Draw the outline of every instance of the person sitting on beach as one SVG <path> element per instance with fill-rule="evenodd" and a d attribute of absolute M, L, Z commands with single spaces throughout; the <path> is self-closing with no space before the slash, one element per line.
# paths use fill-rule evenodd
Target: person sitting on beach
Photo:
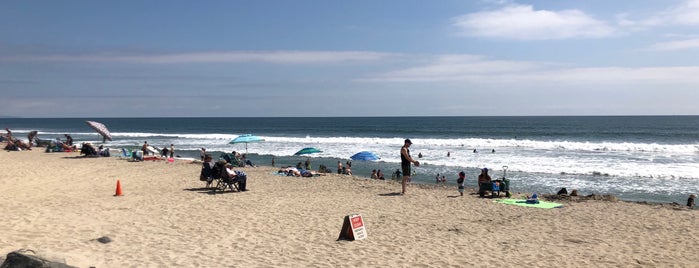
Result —
<path fill-rule="evenodd" d="M 485 194 L 485 190 L 491 189 L 492 178 L 488 175 L 488 169 L 484 167 L 481 171 L 481 173 L 478 177 L 479 194 L 482 198 Z"/>
<path fill-rule="evenodd" d="M 480 186 L 481 184 L 490 183 L 491 183 L 492 179 L 488 174 L 488 168 L 484 168 L 481 170 L 481 174 L 479 174 L 478 179 L 478 185 Z"/>
<path fill-rule="evenodd" d="M 15 140 L 12 135 L 12 132 L 8 129 L 10 128 L 5 128 L 5 129 L 7 132 L 8 133 L 4 136 L 3 136 L 7 143 L 5 147 L 5 150 L 12 151 L 17 151 L 21 150 L 17 145 Z"/>
<path fill-rule="evenodd" d="M 99 152 L 99 155 L 105 157 L 111 157 L 109 148 L 104 148 L 104 145 L 100 145 L 98 148 Z"/>
<path fill-rule="evenodd" d="M 23 150 L 31 150 L 31 144 L 25 143 L 23 140 L 19 139 L 14 139 L 14 143 L 17 147 L 22 149 Z"/>
<path fill-rule="evenodd" d="M 372 179 L 378 179 L 378 175 L 376 169 L 372 170 L 372 173 L 370 177 Z"/>
<path fill-rule="evenodd" d="M 97 150 L 95 148 L 91 143 L 83 143 L 81 147 L 80 154 L 85 156 L 88 157 L 97 156 L 99 155 Z"/>
<path fill-rule="evenodd" d="M 536 193 L 534 193 L 530 196 L 527 196 L 526 203 L 529 204 L 537 204 L 539 203 L 538 196 Z"/>
<path fill-rule="evenodd" d="M 14 141 L 8 139 L 5 147 L 4 148 L 5 150 L 10 151 L 20 151 L 21 149 L 16 145 Z"/>
<path fill-rule="evenodd" d="M 28 137 L 29 145 L 32 146 L 35 142 L 37 134 L 38 136 L 38 131 L 30 131 L 27 136 Z"/>
<path fill-rule="evenodd" d="M 203 159 L 203 163 L 202 168 L 200 175 L 200 180 L 202 181 L 206 181 L 207 183 L 207 189 L 212 184 L 214 177 L 214 169 L 215 163 L 212 162 L 212 157 L 209 155 L 205 155 Z"/>
<path fill-rule="evenodd" d="M 402 175 L 402 173 L 400 169 L 395 169 L 397 170 L 393 173 L 392 178 L 399 179 L 401 179 Z"/>
<path fill-rule="evenodd" d="M 384 175 L 380 169 L 377 172 L 377 176 L 379 180 L 385 180 Z"/>
<path fill-rule="evenodd" d="M 246 186 L 246 181 L 247 177 L 244 172 L 240 171 L 237 171 L 233 170 L 233 165 L 229 163 L 229 164 L 226 165 L 226 171 L 228 176 L 229 182 L 233 182 L 233 183 L 237 182 L 240 191 L 247 191 Z"/>
<path fill-rule="evenodd" d="M 234 179 L 237 175 L 237 174 L 233 169 L 234 166 L 233 165 L 229 163 L 230 164 L 226 164 L 226 170 L 228 177 Z"/>
<path fill-rule="evenodd" d="M 77 145 L 73 144 L 75 145 L 70 146 L 65 143 L 58 138 L 57 137 L 54 143 L 55 147 L 60 148 L 61 151 L 66 152 L 77 151 L 78 149 Z M 50 144 L 49 146 L 51 146 Z"/>
<path fill-rule="evenodd" d="M 18 151 L 20 150 L 19 147 L 15 146 L 17 145 L 11 142 L 8 142 L 4 148 L 4 150 L 11 151 Z"/>
<path fill-rule="evenodd" d="M 251 160 L 247 159 L 247 155 L 246 154 L 242 154 L 240 160 L 240 167 L 244 167 L 248 166 L 252 167 L 256 167 Z"/>
<path fill-rule="evenodd" d="M 72 146 L 73 144 L 73 139 L 70 135 L 66 134 L 64 135 L 66 139 L 66 143 L 68 146 Z"/>
<path fill-rule="evenodd" d="M 12 136 L 12 132 L 9 128 L 5 128 L 5 129 L 7 133 L 5 136 L 5 138 L 11 141 L 14 141 Z"/>

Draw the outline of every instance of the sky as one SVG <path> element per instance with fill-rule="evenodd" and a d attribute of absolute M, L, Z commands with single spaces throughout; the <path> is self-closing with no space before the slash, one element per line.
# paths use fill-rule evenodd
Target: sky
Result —
<path fill-rule="evenodd" d="M 451 0 L 429 1 L 416 0 L 290 1 L 263 0 L 235 1 L 86 1 L 42 1 L 0 0 L 0 116 L 23 117 L 239 117 L 436 116 L 640 115 L 699 115 L 699 0 L 597 0 L 577 1 Z"/>

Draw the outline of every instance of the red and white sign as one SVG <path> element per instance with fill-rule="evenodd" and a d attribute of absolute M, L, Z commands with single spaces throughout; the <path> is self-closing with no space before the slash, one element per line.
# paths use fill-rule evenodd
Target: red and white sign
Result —
<path fill-rule="evenodd" d="M 352 233 L 355 240 L 359 240 L 367 238 L 367 234 L 365 226 L 363 220 L 362 216 L 359 214 L 355 214 L 357 215 L 349 215 L 349 221 L 350 219 Z"/>

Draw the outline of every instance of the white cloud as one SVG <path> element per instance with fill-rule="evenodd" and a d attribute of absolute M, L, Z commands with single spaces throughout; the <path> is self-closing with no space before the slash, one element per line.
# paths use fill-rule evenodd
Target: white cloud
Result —
<path fill-rule="evenodd" d="M 661 15 L 663 17 L 668 21 L 675 24 L 686 25 L 699 25 L 699 0 L 688 0 L 683 3 L 677 6 L 670 8 L 668 11 Z"/>
<path fill-rule="evenodd" d="M 128 55 L 108 53 L 79 55 L 70 55 L 12 56 L 0 58 L 0 60 L 21 61 L 46 61 L 69 62 L 98 62 L 121 63 L 158 64 L 191 63 L 225 63 L 248 62 L 257 62 L 283 64 L 331 63 L 353 61 L 374 61 L 397 55 L 396 54 L 366 51 L 225 51 L 223 52 L 205 52 L 170 54 L 146 55 Z"/>
<path fill-rule="evenodd" d="M 673 50 L 694 49 L 699 48 L 699 38 L 692 38 L 694 39 L 679 40 L 664 42 L 657 43 L 651 46 L 649 50 L 669 51 Z"/>
<path fill-rule="evenodd" d="M 680 4 L 667 8 L 652 15 L 646 18 L 633 20 L 628 18 L 630 14 L 624 13 L 617 15 L 617 21 L 619 25 L 628 28 L 639 28 L 643 29 L 651 27 L 655 27 L 671 25 L 687 25 L 691 26 L 695 25 L 699 25 L 699 0 L 686 0 Z"/>
<path fill-rule="evenodd" d="M 514 61 L 486 60 L 484 57 L 473 55 L 454 54 L 437 56 L 431 64 L 427 65 L 388 72 L 365 80 L 370 81 L 418 82 L 435 81 L 456 81 L 478 79 L 479 77 L 510 74 L 536 70 L 546 68 L 546 64 L 530 62 Z"/>
<path fill-rule="evenodd" d="M 507 85 L 515 88 L 524 86 L 539 85 L 543 86 L 576 85 L 580 86 L 593 85 L 667 85 L 694 85 L 699 84 L 699 66 L 659 67 L 632 68 L 618 67 L 578 68 L 557 64 L 523 61 L 512 61 L 490 60 L 482 57 L 471 55 L 446 55 L 437 57 L 431 64 L 383 73 L 372 77 L 360 80 L 364 82 L 378 82 L 407 83 L 426 82 L 434 83 L 443 82 L 448 83 L 453 82 L 480 85 Z"/>
<path fill-rule="evenodd" d="M 528 40 L 567 39 L 568 38 L 597 38 L 610 36 L 615 33 L 615 29 L 603 21 L 597 20 L 581 11 L 576 9 L 558 11 L 536 10 L 530 5 L 510 5 L 500 9 L 467 14 L 454 19 L 454 25 L 462 29 L 464 34 L 483 37 Z"/>

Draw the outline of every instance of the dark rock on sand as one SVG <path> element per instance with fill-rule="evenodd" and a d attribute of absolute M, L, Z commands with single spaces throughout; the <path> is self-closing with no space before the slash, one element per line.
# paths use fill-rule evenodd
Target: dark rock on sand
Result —
<path fill-rule="evenodd" d="M 100 243 L 106 244 L 112 242 L 112 239 L 110 237 L 104 236 L 97 239 Z"/>
<path fill-rule="evenodd" d="M 32 250 L 26 249 L 23 249 L 11 252 L 7 256 L 5 260 L 0 267 L 1 268 L 68 268 L 76 268 L 75 266 L 71 266 L 59 261 L 50 260 L 45 257 L 39 256 Z"/>

